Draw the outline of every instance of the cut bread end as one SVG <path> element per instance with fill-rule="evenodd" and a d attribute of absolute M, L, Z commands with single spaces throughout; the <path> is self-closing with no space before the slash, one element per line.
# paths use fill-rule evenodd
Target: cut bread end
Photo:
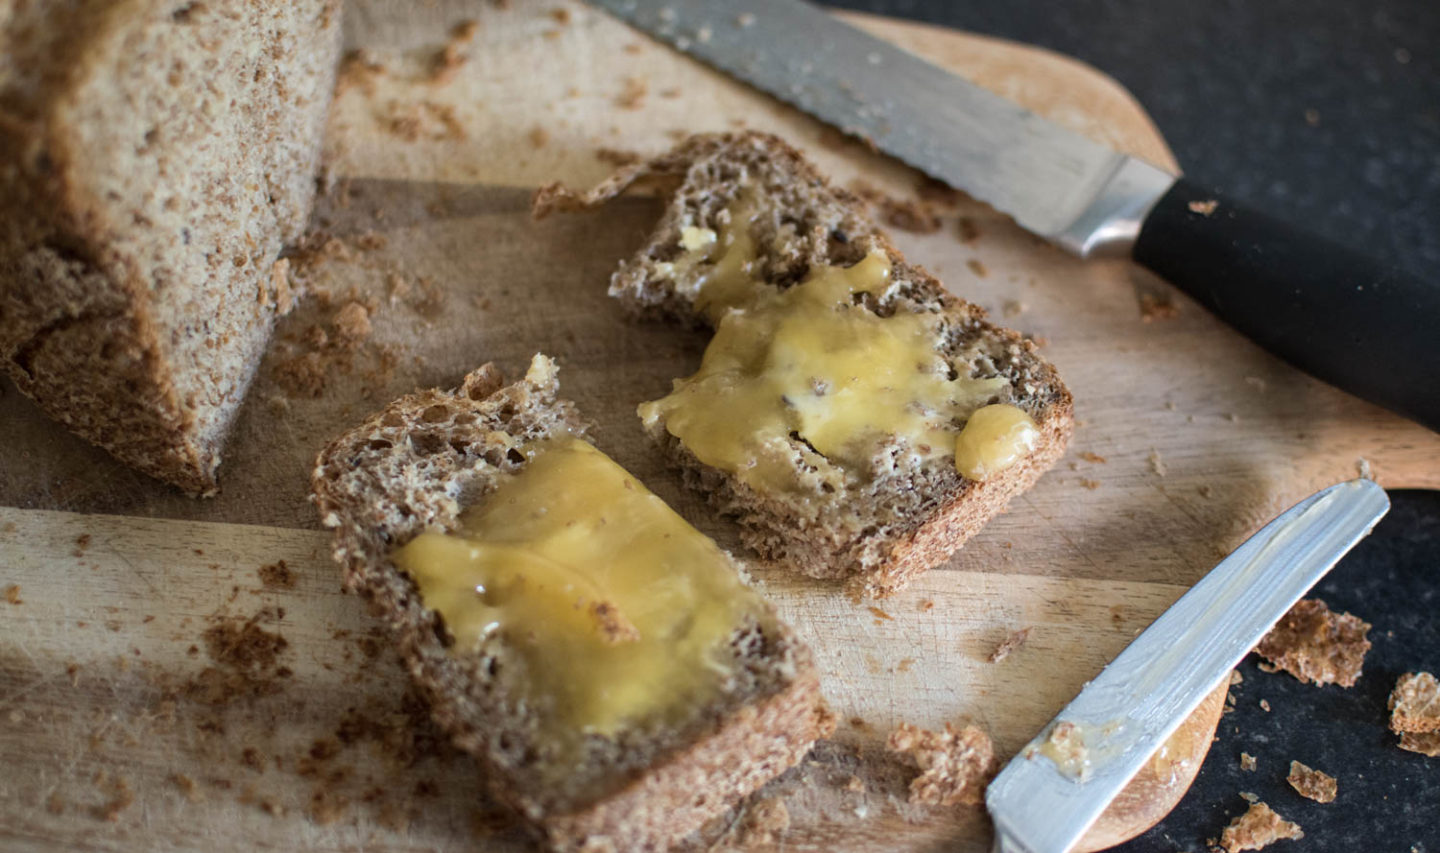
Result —
<path fill-rule="evenodd" d="M 496 673 L 517 664 L 500 640 L 484 642 L 474 653 L 456 654 L 449 646 L 443 620 L 422 602 L 415 583 L 390 559 L 395 550 L 426 530 L 456 531 L 463 509 L 477 504 L 528 463 L 519 447 L 559 436 L 584 436 L 586 427 L 571 404 L 558 398 L 554 363 L 537 355 L 523 380 L 507 385 L 493 364 L 474 371 L 453 391 L 427 390 L 402 398 L 327 446 L 318 458 L 311 485 L 322 522 L 335 531 L 334 554 L 344 570 L 346 586 L 368 598 L 389 624 L 414 679 L 429 700 L 436 720 L 461 748 L 477 756 L 497 797 L 510 805 L 554 850 L 663 850 L 799 760 L 834 725 L 819 693 L 818 678 L 808 649 L 777 619 L 742 626 L 730 640 L 744 664 L 716 701 L 673 724 L 587 738 L 581 758 L 563 764 L 540 733 L 539 723 Z"/>
<path fill-rule="evenodd" d="M 609 292 L 637 317 L 666 320 L 704 329 L 711 323 L 695 301 L 710 267 L 687 249 L 687 233 L 721 233 L 732 224 L 732 209 L 744 195 L 750 211 L 759 211 L 747 227 L 758 250 L 749 274 L 763 285 L 782 291 L 803 281 L 809 271 L 822 266 L 849 267 L 876 251 L 888 258 L 893 285 L 879 301 L 876 312 L 928 312 L 944 318 L 934 346 L 960 376 L 1006 380 L 989 402 L 1016 406 L 1032 418 L 1039 434 L 1033 448 L 1009 467 L 980 481 L 958 474 L 952 456 L 940 456 L 923 465 L 907 467 L 878 454 L 868 472 L 837 491 L 800 494 L 758 492 L 731 473 L 703 463 L 657 419 L 648 427 L 652 438 L 714 506 L 740 521 L 744 543 L 766 559 L 786 564 L 814 577 L 843 579 L 868 595 L 885 596 L 898 590 L 918 574 L 942 562 L 1061 458 L 1073 429 L 1073 399 L 1053 367 L 1039 355 L 1033 342 L 987 321 L 983 309 L 952 296 L 935 277 L 907 260 L 870 220 L 856 196 L 830 185 L 799 152 L 775 136 L 749 132 L 694 136 L 659 158 L 627 167 L 589 192 L 577 193 L 555 184 L 537 192 L 534 214 L 594 208 L 639 182 L 656 183 L 669 198 L 662 219 L 646 245 L 613 274 Z M 829 462 L 794 435 L 796 470 Z"/>

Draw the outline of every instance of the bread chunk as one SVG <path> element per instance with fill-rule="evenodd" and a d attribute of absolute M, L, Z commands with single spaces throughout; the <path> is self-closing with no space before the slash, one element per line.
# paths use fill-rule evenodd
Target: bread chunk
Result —
<path fill-rule="evenodd" d="M 533 636 L 482 631 L 474 645 L 461 644 L 462 624 L 449 624 L 422 599 L 421 580 L 396 568 L 397 552 L 427 532 L 457 532 L 470 508 L 488 509 L 487 498 L 535 464 L 529 450 L 549 442 L 584 437 L 587 427 L 571 404 L 558 398 L 554 364 L 537 355 L 523 380 L 506 386 L 493 364 L 473 371 L 455 391 L 425 390 L 400 399 L 327 446 L 318 458 L 311 485 L 324 526 L 335 530 L 334 555 L 342 567 L 347 587 L 364 595 L 387 622 L 417 684 L 429 700 L 437 723 L 482 764 L 495 791 L 555 850 L 663 850 L 798 761 L 834 724 L 822 701 L 810 652 L 756 595 L 759 614 L 737 626 L 727 642 L 737 664 L 701 706 L 679 708 L 661 718 L 572 737 L 556 736 L 555 719 L 569 720 L 568 711 L 547 715 L 544 692 L 532 688 L 555 675 L 539 673 L 525 651 Z M 565 618 L 588 619 L 619 647 L 638 645 L 643 636 L 610 599 L 595 599 Z"/>
<path fill-rule="evenodd" d="M 299 238 L 309 218 L 339 44 L 340 0 L 164 0 L 57 0 L 12 4 L 0 17 L 0 281 L 0 363 L 19 388 L 65 426 L 137 469 L 197 495 L 214 494 L 222 445 L 259 362 L 277 314 L 290 299 L 274 270 L 282 245 Z"/>
<path fill-rule="evenodd" d="M 1298 602 L 1262 640 L 1254 651 L 1303 682 L 1311 682 L 1317 685 L 1335 683 L 1347 688 L 1352 686 L 1361 674 L 1364 658 L 1371 645 L 1367 637 L 1370 625 L 1349 613 L 1333 613 L 1321 599 L 1306 599 Z"/>
<path fill-rule="evenodd" d="M 789 484 L 774 488 L 749 475 L 746 461 L 730 466 L 704 461 L 663 402 L 643 416 L 647 431 L 713 506 L 740 521 L 744 543 L 766 559 L 787 564 L 810 576 L 845 580 L 878 597 L 898 591 L 915 575 L 945 560 L 1061 456 L 1073 428 L 1071 396 L 1055 371 L 1021 335 L 989 323 L 982 309 L 952 296 L 936 278 L 907 261 L 868 217 L 856 196 L 832 186 L 794 149 L 773 135 L 744 133 L 694 136 L 654 161 L 632 165 L 583 195 L 554 184 L 536 194 L 535 213 L 593 208 L 642 180 L 657 182 L 669 192 L 665 214 L 646 245 L 613 274 L 609 292 L 638 317 L 661 319 L 728 335 L 726 326 L 760 316 L 756 305 L 773 302 L 790 311 L 790 294 L 812 287 L 834 287 L 837 278 L 870 276 L 830 307 L 856 320 L 905 321 L 919 331 L 887 338 L 924 342 L 922 372 L 965 388 L 966 406 L 919 406 L 927 420 L 924 430 L 863 445 L 861 459 L 844 435 L 828 437 L 829 447 L 808 425 L 763 436 L 766 452 L 790 467 Z M 990 433 L 1007 431 L 1017 419 L 1031 424 L 1026 441 L 998 466 L 977 448 L 955 441 L 977 413 L 1002 409 L 1012 415 L 985 425 Z M 823 355 L 865 369 L 865 356 L 881 347 L 863 344 L 856 350 Z M 876 409 L 894 413 L 916 407 L 876 393 Z M 828 347 L 847 337 L 842 323 L 818 338 Z M 911 382 L 916 366 L 901 363 L 893 374 Z M 734 429 L 756 429 L 755 422 L 736 415 Z M 818 381 L 809 393 L 822 398 L 832 389 Z M 778 394 L 797 410 L 811 403 Z M 965 476 L 957 468 L 957 448 L 966 455 Z M 846 417 L 865 421 L 864 411 Z"/>
<path fill-rule="evenodd" d="M 921 770 L 920 775 L 910 782 L 910 803 L 938 806 L 948 806 L 961 803 L 975 805 L 982 803 L 986 786 L 999 767 L 991 739 L 983 730 L 971 724 L 959 729 L 947 722 L 943 732 L 931 732 L 903 722 L 888 738 L 887 747 L 890 751 L 907 754 Z"/>

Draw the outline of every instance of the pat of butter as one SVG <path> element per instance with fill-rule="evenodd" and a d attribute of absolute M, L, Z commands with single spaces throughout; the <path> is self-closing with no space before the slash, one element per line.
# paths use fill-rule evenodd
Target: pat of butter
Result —
<path fill-rule="evenodd" d="M 796 472 L 802 462 L 797 440 L 815 451 L 802 464 L 829 466 L 863 479 L 875 460 L 899 444 L 899 452 L 923 459 L 951 454 L 955 447 L 955 426 L 1007 385 L 1006 379 L 951 378 L 951 367 L 935 347 L 943 319 L 937 314 L 899 310 L 884 316 L 863 304 L 866 295 L 879 298 L 892 286 L 889 257 L 877 249 L 851 267 L 814 266 L 802 281 L 784 290 L 757 281 L 752 274 L 756 256 L 749 204 L 742 200 L 731 211 L 730 225 L 717 239 L 695 295 L 695 304 L 717 327 L 697 373 L 676 383 L 670 396 L 640 405 L 638 413 L 647 424 L 660 423 L 703 463 L 728 472 L 760 492 L 800 489 Z"/>
<path fill-rule="evenodd" d="M 1028 414 L 1013 405 L 995 404 L 982 407 L 973 413 L 955 441 L 955 462 L 957 471 L 969 479 L 981 481 L 1009 467 L 1033 450 L 1039 440 L 1039 430 Z"/>
<path fill-rule="evenodd" d="M 519 659 L 501 660 L 500 677 L 509 678 L 507 688 L 523 695 L 549 738 L 574 745 L 583 734 L 614 735 L 628 726 L 680 720 L 719 694 L 739 665 L 730 639 L 747 624 L 774 624 L 760 597 L 742 583 L 728 556 L 609 458 L 584 441 L 568 437 L 525 447 L 530 463 L 464 516 L 458 533 L 427 531 L 397 551 L 392 558 L 417 584 L 422 602 L 442 616 L 460 655 L 487 650 L 497 636 Z"/>

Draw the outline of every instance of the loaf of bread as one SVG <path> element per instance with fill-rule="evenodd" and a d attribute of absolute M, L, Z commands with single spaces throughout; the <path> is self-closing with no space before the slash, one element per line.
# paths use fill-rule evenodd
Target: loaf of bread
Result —
<path fill-rule="evenodd" d="M 716 508 L 739 519 L 743 541 L 761 555 L 816 577 L 845 579 L 873 596 L 893 593 L 917 574 L 945 560 L 1061 456 L 1073 427 L 1071 395 L 1031 341 L 987 321 L 982 309 L 950 295 L 936 278 L 905 260 L 852 194 L 831 186 L 796 150 L 770 134 L 744 133 L 694 136 L 658 159 L 628 167 L 583 195 L 554 184 L 536 194 L 535 214 L 594 207 L 643 179 L 658 184 L 669 194 L 664 216 L 646 244 L 614 273 L 609 292 L 638 316 L 718 329 L 699 375 L 677 383 L 677 396 L 705 380 L 739 403 L 751 392 L 753 364 L 717 368 L 716 340 L 759 335 L 759 308 L 784 302 L 785 294 L 808 284 L 832 288 L 852 270 L 872 276 L 817 310 L 855 319 L 802 331 L 779 348 L 757 350 L 772 370 L 827 370 L 830 363 L 863 373 L 882 348 L 858 343 L 845 350 L 847 328 L 863 330 L 856 313 L 913 321 L 897 334 L 928 339 L 928 345 L 913 351 L 904 339 L 876 338 L 923 363 L 920 372 L 950 379 L 954 395 L 973 397 L 957 408 L 933 407 L 924 436 L 942 438 L 936 447 L 884 436 L 859 458 L 832 435 L 828 451 L 804 424 L 804 407 L 815 404 L 810 390 L 782 397 L 796 426 L 767 435 L 757 453 L 780 454 L 792 472 L 785 483 L 770 487 L 749 474 L 761 457 L 744 458 L 730 468 L 701 461 L 676 426 L 672 398 L 640 407 L 647 431 Z M 1026 441 L 1006 464 L 984 474 L 960 474 L 954 440 L 989 408 L 1028 423 Z M 717 408 L 691 429 L 753 430 L 743 406 Z M 904 409 L 916 403 L 873 392 L 878 408 Z M 915 364 L 885 366 L 904 383 L 914 377 Z M 851 411 L 843 416 L 871 428 L 884 418 Z M 814 398 L 824 397 L 837 383 L 812 380 Z M 797 340 L 821 351 L 793 359 Z M 882 378 L 870 390 L 891 391 Z"/>
<path fill-rule="evenodd" d="M 490 629 L 465 643 L 461 621 L 446 622 L 442 600 L 422 601 L 423 573 L 399 570 L 417 537 L 461 530 L 466 509 L 491 510 L 487 498 L 535 464 L 531 456 L 548 441 L 583 438 L 586 428 L 571 404 L 558 399 L 554 364 L 537 355 L 523 380 L 507 386 L 491 364 L 476 370 L 455 391 L 425 390 L 400 399 L 324 448 L 313 475 L 314 498 L 325 526 L 335 531 L 334 550 L 349 588 L 362 593 L 385 618 L 416 682 L 430 700 L 437 723 L 479 760 L 496 795 L 515 809 L 554 850 L 662 850 L 799 760 L 834 725 L 820 698 L 817 675 L 808 650 L 755 593 L 741 586 L 754 616 L 718 634 L 734 665 L 716 694 L 694 707 L 683 705 L 658 721 L 652 716 L 603 734 L 589 734 L 567 749 L 554 728 L 557 711 L 534 686 L 552 683 L 564 664 L 525 657 L 523 645 L 535 642 L 533 632 Z M 535 595 L 547 583 L 527 568 L 518 571 L 525 594 Z M 637 609 L 665 600 L 662 590 L 641 590 Z M 466 580 L 457 587 L 466 604 L 475 600 L 476 584 Z M 479 589 L 500 600 L 509 588 L 484 582 Z M 642 680 L 649 673 L 624 670 L 620 681 Z M 544 500 L 535 514 L 560 513 Z M 512 565 L 538 567 L 522 553 Z M 726 556 L 696 532 L 713 555 Z M 592 571 L 589 577 L 603 588 L 605 581 Z M 620 694 L 631 685 L 613 684 Z"/>
<path fill-rule="evenodd" d="M 51 0 L 0 4 L 0 363 L 19 388 L 65 426 L 139 470 L 198 495 L 214 493 L 222 446 L 279 313 L 291 302 L 284 268 L 275 266 L 283 244 L 300 236 L 309 216 L 339 46 L 340 0 Z"/>

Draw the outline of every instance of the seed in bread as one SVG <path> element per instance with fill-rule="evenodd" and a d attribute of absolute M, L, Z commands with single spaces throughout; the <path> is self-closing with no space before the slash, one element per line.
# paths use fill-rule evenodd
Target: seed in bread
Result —
<path fill-rule="evenodd" d="M 65 426 L 139 470 L 196 494 L 214 493 L 223 444 L 279 314 L 289 304 L 288 279 L 275 265 L 282 245 L 299 238 L 309 218 L 340 37 L 340 0 L 208 0 L 203 4 L 133 0 L 84 4 L 64 1 L 9 4 L 0 16 L 0 278 L 0 363 L 19 388 Z"/>
<path fill-rule="evenodd" d="M 810 653 L 758 595 L 741 585 L 728 557 L 582 439 L 586 430 L 571 404 L 558 399 L 554 364 L 538 355 L 523 380 L 507 386 L 490 364 L 473 372 L 456 391 L 423 391 L 403 398 L 327 446 L 318 459 L 312 485 L 323 523 L 335 531 L 335 553 L 350 587 L 372 600 L 394 631 L 401 652 L 441 727 L 479 759 L 498 797 L 511 805 L 556 850 L 658 850 L 681 838 L 796 762 L 833 725 L 822 701 Z M 600 556 L 579 560 L 601 541 L 630 554 L 661 545 L 643 539 L 656 518 L 701 568 L 625 575 Z M 484 594 L 435 568 L 425 549 L 454 551 L 478 571 Z M 589 515 L 553 520 L 586 506 Z"/>
<path fill-rule="evenodd" d="M 646 245 L 615 272 L 609 289 L 634 315 L 716 330 L 700 372 L 679 383 L 672 395 L 640 407 L 647 432 L 718 509 L 739 519 L 745 543 L 766 558 L 816 577 L 847 579 L 872 595 L 892 594 L 917 574 L 943 561 L 1061 456 L 1073 426 L 1071 397 L 1056 373 L 1028 341 L 985 320 L 983 311 L 950 295 L 936 279 L 905 260 L 850 193 L 830 186 L 799 153 L 774 136 L 748 133 L 694 136 L 658 159 L 628 167 L 584 195 L 553 185 L 537 193 L 535 214 L 597 206 L 641 179 L 655 179 L 672 188 L 664 217 Z M 977 414 L 998 407 L 980 419 L 968 442 L 965 435 Z"/>

